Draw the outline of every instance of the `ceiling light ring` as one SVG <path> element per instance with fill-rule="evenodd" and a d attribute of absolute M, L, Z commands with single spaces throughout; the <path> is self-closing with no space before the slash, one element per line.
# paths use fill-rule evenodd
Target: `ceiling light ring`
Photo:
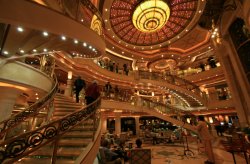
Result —
<path fill-rule="evenodd" d="M 139 4 L 134 11 L 132 18 L 132 21 L 134 25 L 139 31 L 148 32 L 153 32 L 158 30 L 162 28 L 166 23 L 170 16 L 170 9 L 167 3 L 161 0 L 155 1 L 157 0 L 146 0 Z M 152 30 L 150 27 L 148 31 L 148 26 L 145 30 L 146 25 L 145 22 L 149 22 L 150 19 L 151 21 L 153 17 L 155 19 L 153 20 L 158 20 L 157 26 Z M 141 27 L 143 24 L 143 28 Z"/>

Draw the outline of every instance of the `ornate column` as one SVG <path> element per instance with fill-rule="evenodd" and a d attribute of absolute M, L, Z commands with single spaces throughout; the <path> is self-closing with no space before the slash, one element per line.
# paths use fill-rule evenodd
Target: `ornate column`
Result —
<path fill-rule="evenodd" d="M 72 91 L 72 73 L 70 70 L 68 73 L 68 76 L 66 88 L 64 94 L 66 96 L 73 96 L 71 95 Z"/>
<path fill-rule="evenodd" d="M 102 125 L 101 124 L 102 129 L 101 127 L 101 133 L 103 133 L 107 131 L 107 117 L 103 115 L 103 112 L 102 114 L 101 118 L 102 117 L 101 121 Z"/>
<path fill-rule="evenodd" d="M 121 132 L 121 118 L 119 113 L 118 112 L 115 116 L 115 134 L 120 134 Z"/>
<path fill-rule="evenodd" d="M 249 111 L 250 107 L 248 88 L 247 81 L 244 76 L 242 72 L 242 67 L 239 60 L 236 50 L 234 49 L 234 45 L 230 42 L 230 38 L 227 34 L 223 39 L 220 44 L 214 42 L 216 56 L 218 57 L 222 67 L 224 71 L 225 76 L 227 80 L 228 85 L 232 94 L 232 99 L 234 103 L 234 106 L 237 112 L 239 119 L 240 126 L 243 127 L 249 125 L 250 121 L 250 109 Z"/>
<path fill-rule="evenodd" d="M 139 137 L 140 133 L 140 124 L 139 119 L 140 117 L 139 116 L 135 116 L 135 120 L 136 130 L 136 136 Z"/>
<path fill-rule="evenodd" d="M 15 105 L 17 97 L 20 95 L 21 92 L 22 91 L 16 88 L 10 87 L 0 87 L 1 92 L 0 97 L 0 122 L 4 120 L 5 120 L 11 116 L 13 109 L 14 105 Z"/>

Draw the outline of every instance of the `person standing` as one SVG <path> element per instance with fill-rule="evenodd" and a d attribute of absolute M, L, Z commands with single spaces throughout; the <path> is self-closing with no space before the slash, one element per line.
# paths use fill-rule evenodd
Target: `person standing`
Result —
<path fill-rule="evenodd" d="M 126 74 L 127 70 L 127 64 L 123 64 L 123 74 Z"/>
<path fill-rule="evenodd" d="M 76 96 L 76 103 L 79 103 L 79 94 L 82 89 L 86 87 L 86 85 L 85 81 L 81 79 L 81 76 L 77 76 L 79 77 L 75 80 L 74 85 Z"/>
<path fill-rule="evenodd" d="M 95 79 L 87 88 L 85 92 L 85 97 L 87 106 L 89 104 L 90 104 L 96 100 L 100 95 L 100 90 L 98 84 L 97 86 L 97 82 Z"/>
<path fill-rule="evenodd" d="M 205 151 L 208 157 L 208 160 L 204 162 L 206 163 L 204 164 L 214 164 L 215 162 L 213 151 L 212 144 L 212 140 L 213 138 L 208 129 L 207 124 L 205 121 L 203 116 L 199 116 L 198 119 L 199 119 L 198 124 L 196 128 L 197 129 L 202 142 L 203 143 L 205 147 Z"/>
<path fill-rule="evenodd" d="M 105 89 L 106 97 L 109 97 L 110 99 L 110 95 L 111 93 L 112 87 L 110 83 L 111 82 L 107 82 L 105 85 Z"/>

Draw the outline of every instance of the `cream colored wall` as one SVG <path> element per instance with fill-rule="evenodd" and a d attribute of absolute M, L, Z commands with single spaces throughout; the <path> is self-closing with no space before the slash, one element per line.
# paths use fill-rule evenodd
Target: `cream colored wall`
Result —
<path fill-rule="evenodd" d="M 53 83 L 53 82 L 47 75 L 32 67 L 20 62 L 11 62 L 4 65 L 0 68 L 0 81 L 5 82 L 19 86 L 31 88 L 37 88 L 42 90 L 48 92 L 51 90 Z"/>

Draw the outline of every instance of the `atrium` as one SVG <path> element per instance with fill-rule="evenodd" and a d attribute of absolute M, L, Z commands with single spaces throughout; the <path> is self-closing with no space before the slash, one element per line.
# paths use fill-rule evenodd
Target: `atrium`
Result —
<path fill-rule="evenodd" d="M 147 147 L 151 147 L 146 141 L 146 134 L 148 129 L 165 136 L 166 131 L 172 131 L 170 137 L 179 129 L 184 129 L 190 134 L 197 135 L 196 125 L 198 116 L 203 116 L 208 124 L 211 134 L 220 141 L 223 137 L 218 137 L 218 126 L 222 128 L 223 133 L 234 136 L 230 131 L 233 126 L 239 134 L 243 134 L 245 143 L 250 144 L 250 90 L 250 0 L 244 0 L 0 0 L 0 134 L 0 163 L 33 163 L 39 160 L 43 163 L 96 163 L 102 138 L 109 132 L 121 139 L 126 135 L 123 139 L 128 144 L 140 137 Z M 100 97 L 88 106 L 85 101 L 85 93 L 84 88 L 80 93 L 80 102 L 76 103 L 74 83 L 79 76 L 85 81 L 88 88 L 95 81 L 100 89 Z M 249 160 L 244 154 L 249 156 L 250 146 L 243 151 L 244 155 L 237 155 L 236 160 Z M 150 160 L 154 163 L 167 163 L 156 159 L 157 153 L 149 148 L 151 152 Z M 160 146 L 153 148 L 158 152 L 165 147 Z M 107 91 L 105 86 L 109 82 L 112 89 Z M 220 147 L 224 153 L 228 151 L 225 145 Z M 195 163 L 202 163 L 203 157 Z M 194 162 L 189 159 L 181 162 Z"/>

